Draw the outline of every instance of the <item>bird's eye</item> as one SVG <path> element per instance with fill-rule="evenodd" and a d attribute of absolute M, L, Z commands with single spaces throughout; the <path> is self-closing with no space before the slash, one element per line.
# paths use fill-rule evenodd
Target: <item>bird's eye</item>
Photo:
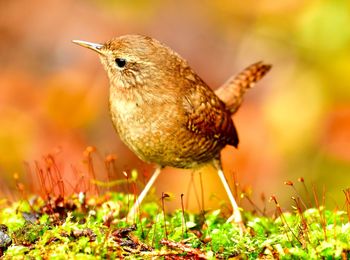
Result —
<path fill-rule="evenodd" d="M 122 58 L 116 58 L 115 61 L 116 63 L 119 68 L 123 68 L 126 64 L 126 60 Z"/>

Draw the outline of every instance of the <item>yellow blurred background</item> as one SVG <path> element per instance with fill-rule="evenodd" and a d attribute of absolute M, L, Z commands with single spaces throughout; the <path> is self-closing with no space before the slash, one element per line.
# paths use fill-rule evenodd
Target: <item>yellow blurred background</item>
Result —
<path fill-rule="evenodd" d="M 153 167 L 142 162 L 124 146 L 113 129 L 108 112 L 108 80 L 96 55 L 71 43 L 72 38 L 101 43 L 113 37 L 125 34 L 142 34 L 151 36 L 165 43 L 185 58 L 199 75 L 215 90 L 230 77 L 252 63 L 261 60 L 273 64 L 273 69 L 257 86 L 247 94 L 244 103 L 234 118 L 240 137 L 239 150 L 227 147 L 223 152 L 224 170 L 232 185 L 234 172 L 241 186 L 252 193 L 253 199 L 258 204 L 262 192 L 266 195 L 276 194 L 283 205 L 290 205 L 292 190 L 282 183 L 286 180 L 296 181 L 298 177 L 304 177 L 310 188 L 313 182 L 321 190 L 326 187 L 328 205 L 344 208 L 343 190 L 350 186 L 350 6 L 349 0 L 274 1 L 270 0 L 174 1 L 154 0 L 150 1 L 74 0 L 15 0 L 0 2 L 0 179 L 2 190 L 11 190 L 13 186 L 13 173 L 18 172 L 23 180 L 28 178 L 35 182 L 25 169 L 24 161 L 32 165 L 35 160 L 40 161 L 44 154 L 54 153 L 67 183 L 75 183 L 73 167 L 86 171 L 86 166 L 82 163 L 84 150 L 90 144 L 98 149 L 97 161 L 112 153 L 117 156 L 117 173 L 128 172 L 134 168 L 149 175 Z M 175 198 L 172 207 L 180 207 L 179 198 L 182 192 L 191 199 L 190 207 L 196 210 L 197 205 L 194 192 L 188 193 L 191 176 L 190 171 L 166 169 L 157 182 L 157 193 L 171 192 Z M 213 207 L 226 196 L 214 170 L 208 167 L 202 171 L 206 209 Z M 105 171 L 101 165 L 97 170 L 98 179 L 105 180 Z M 199 190 L 199 173 L 194 173 L 195 184 Z M 250 206 L 243 200 L 244 208 Z"/>

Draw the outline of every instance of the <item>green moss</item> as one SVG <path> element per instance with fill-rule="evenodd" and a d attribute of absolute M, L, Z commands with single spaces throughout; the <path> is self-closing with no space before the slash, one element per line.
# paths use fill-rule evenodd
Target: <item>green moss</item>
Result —
<path fill-rule="evenodd" d="M 69 209 L 61 208 L 57 213 L 51 199 L 51 214 L 47 207 L 47 202 L 40 200 L 35 200 L 31 206 L 26 202 L 13 203 L 11 207 L 3 208 L 0 212 L 0 222 L 8 227 L 8 233 L 11 237 L 13 242 L 4 253 L 3 259 L 21 259 L 25 256 L 29 259 L 97 259 L 126 257 L 143 259 L 148 257 L 175 256 L 203 257 L 212 258 L 220 257 L 227 258 L 236 256 L 251 259 L 255 259 L 260 257 L 289 259 L 332 258 L 338 259 L 349 257 L 350 247 L 350 224 L 346 213 L 342 211 L 330 211 L 323 208 L 318 209 L 312 208 L 306 210 L 302 213 L 285 213 L 277 218 L 258 216 L 250 212 L 244 212 L 246 228 L 244 233 L 237 224 L 225 223 L 225 218 L 219 210 L 206 213 L 204 221 L 200 215 L 179 211 L 164 216 L 159 206 L 155 203 L 146 203 L 134 227 L 124 219 L 132 196 L 119 193 L 111 193 L 97 198 L 91 198 L 88 203 L 77 200 L 77 196 L 65 198 L 63 202 L 59 200 L 62 205 L 69 205 Z"/>

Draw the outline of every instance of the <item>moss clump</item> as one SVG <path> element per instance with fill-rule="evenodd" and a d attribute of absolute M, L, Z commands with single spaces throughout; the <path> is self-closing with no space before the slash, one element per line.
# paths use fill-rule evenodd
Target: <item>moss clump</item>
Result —
<path fill-rule="evenodd" d="M 11 207 L 3 208 L 0 212 L 0 222 L 8 227 L 7 233 L 13 242 L 3 247 L 3 259 L 19 259 L 25 257 L 39 259 L 69 259 L 73 258 L 98 259 L 127 257 L 140 259 L 165 256 L 173 257 L 214 258 L 227 258 L 236 256 L 249 259 L 266 258 L 300 259 L 321 258 L 347 259 L 350 255 L 350 225 L 346 212 L 340 211 L 330 211 L 323 208 L 310 208 L 302 212 L 297 210 L 293 213 L 281 213 L 277 218 L 269 217 L 261 217 L 249 212 L 244 212 L 244 217 L 246 228 L 245 233 L 235 224 L 227 223 L 220 210 L 213 211 L 206 214 L 204 220 L 200 215 L 179 211 L 166 215 L 164 220 L 164 214 L 156 203 L 145 204 L 140 215 L 133 224 L 127 223 L 125 219 L 129 200 L 132 201 L 132 196 L 119 193 L 108 193 L 103 196 L 86 199 L 82 194 L 64 198 L 51 198 L 45 201 L 40 199 L 32 200 L 31 204 L 24 201 L 13 203 Z"/>

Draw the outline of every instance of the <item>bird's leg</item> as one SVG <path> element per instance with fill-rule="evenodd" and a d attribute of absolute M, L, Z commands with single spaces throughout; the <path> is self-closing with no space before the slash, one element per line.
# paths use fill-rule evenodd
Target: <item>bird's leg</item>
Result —
<path fill-rule="evenodd" d="M 139 196 L 138 197 L 133 206 L 129 212 L 127 216 L 127 220 L 134 219 L 134 217 L 137 213 L 139 210 L 140 205 L 143 200 L 147 194 L 150 189 L 153 185 L 160 173 L 162 168 L 161 166 L 157 166 L 154 172 L 146 185 Z"/>
<path fill-rule="evenodd" d="M 233 221 L 241 225 L 243 225 L 241 214 L 239 208 L 231 191 L 227 181 L 223 172 L 223 171 L 220 158 L 216 159 L 214 159 L 213 163 L 215 168 L 216 168 L 221 181 L 225 189 L 232 206 L 233 210 L 233 214 L 227 219 L 227 222 L 231 222 Z"/>

